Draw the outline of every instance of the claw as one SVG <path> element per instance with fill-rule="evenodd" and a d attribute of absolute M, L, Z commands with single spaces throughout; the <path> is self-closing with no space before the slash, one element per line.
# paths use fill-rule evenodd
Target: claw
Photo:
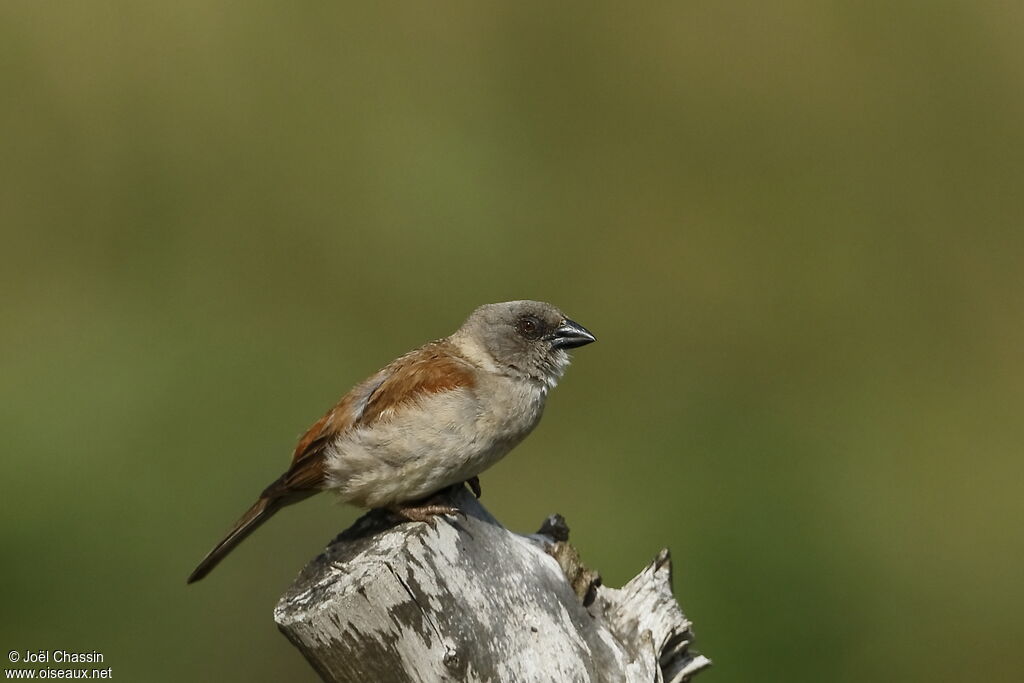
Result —
<path fill-rule="evenodd" d="M 406 507 L 398 505 L 389 507 L 388 510 L 394 514 L 408 521 L 427 522 L 432 521 L 434 517 L 439 516 L 451 515 L 456 516 L 460 515 L 465 516 L 465 513 L 460 509 L 451 505 L 433 504 L 417 505 Z"/>
<path fill-rule="evenodd" d="M 480 499 L 482 494 L 482 490 L 478 476 L 473 476 L 465 482 L 470 488 L 476 498 Z"/>

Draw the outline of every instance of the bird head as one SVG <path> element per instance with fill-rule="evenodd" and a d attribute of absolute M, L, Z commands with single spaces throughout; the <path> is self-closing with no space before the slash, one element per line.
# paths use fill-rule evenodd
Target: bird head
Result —
<path fill-rule="evenodd" d="M 501 372 L 542 382 L 550 388 L 555 385 L 569 363 L 568 350 L 594 342 L 596 338 L 586 328 L 565 316 L 558 308 L 545 302 L 521 300 L 484 305 L 476 309 L 453 337 L 464 341 L 483 351 Z"/>

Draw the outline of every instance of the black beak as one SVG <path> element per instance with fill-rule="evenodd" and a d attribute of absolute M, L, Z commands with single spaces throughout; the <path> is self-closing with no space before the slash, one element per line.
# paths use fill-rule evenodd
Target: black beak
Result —
<path fill-rule="evenodd" d="M 553 332 L 549 338 L 553 348 L 568 349 L 580 347 L 596 341 L 596 337 L 584 327 L 573 321 L 566 318 L 562 322 Z"/>

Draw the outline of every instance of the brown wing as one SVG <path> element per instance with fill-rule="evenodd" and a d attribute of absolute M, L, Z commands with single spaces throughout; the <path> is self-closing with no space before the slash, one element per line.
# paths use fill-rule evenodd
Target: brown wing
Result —
<path fill-rule="evenodd" d="M 366 403 L 373 392 L 382 382 L 385 369 L 354 388 L 307 430 L 300 439 L 294 451 L 290 467 L 284 474 L 264 490 L 262 497 L 278 497 L 290 492 L 305 491 L 316 491 L 322 488 L 325 478 L 324 463 L 324 451 L 329 443 L 338 435 L 351 428 L 359 418 Z"/>
<path fill-rule="evenodd" d="M 333 440 L 349 429 L 391 419 L 401 406 L 418 400 L 428 394 L 474 385 L 473 366 L 460 355 L 454 346 L 447 339 L 430 343 L 397 359 L 375 375 L 353 389 L 307 431 L 297 444 L 289 470 L 263 493 L 279 495 L 285 491 L 318 490 L 324 484 L 324 451 Z"/>
<path fill-rule="evenodd" d="M 451 343 L 445 340 L 431 343 L 397 360 L 384 371 L 389 373 L 367 400 L 365 407 L 356 424 L 361 427 L 382 420 L 390 420 L 401 406 L 419 400 L 425 395 L 451 390 L 462 387 L 470 388 L 474 386 L 473 366 L 460 355 Z"/>

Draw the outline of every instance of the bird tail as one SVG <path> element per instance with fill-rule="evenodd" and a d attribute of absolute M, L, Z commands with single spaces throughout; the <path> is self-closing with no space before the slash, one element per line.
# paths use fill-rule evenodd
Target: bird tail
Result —
<path fill-rule="evenodd" d="M 295 461 L 290 468 L 262 492 L 259 499 L 247 510 L 228 533 L 203 559 L 191 574 L 186 582 L 190 584 L 203 578 L 231 551 L 261 525 L 282 508 L 302 500 L 317 493 L 322 489 L 324 478 L 323 470 L 324 464 L 322 457 L 307 457 Z"/>
<path fill-rule="evenodd" d="M 186 580 L 190 584 L 203 578 L 229 553 L 255 530 L 289 502 L 280 497 L 272 497 L 264 496 L 249 508 L 222 540 L 208 553 Z"/>

